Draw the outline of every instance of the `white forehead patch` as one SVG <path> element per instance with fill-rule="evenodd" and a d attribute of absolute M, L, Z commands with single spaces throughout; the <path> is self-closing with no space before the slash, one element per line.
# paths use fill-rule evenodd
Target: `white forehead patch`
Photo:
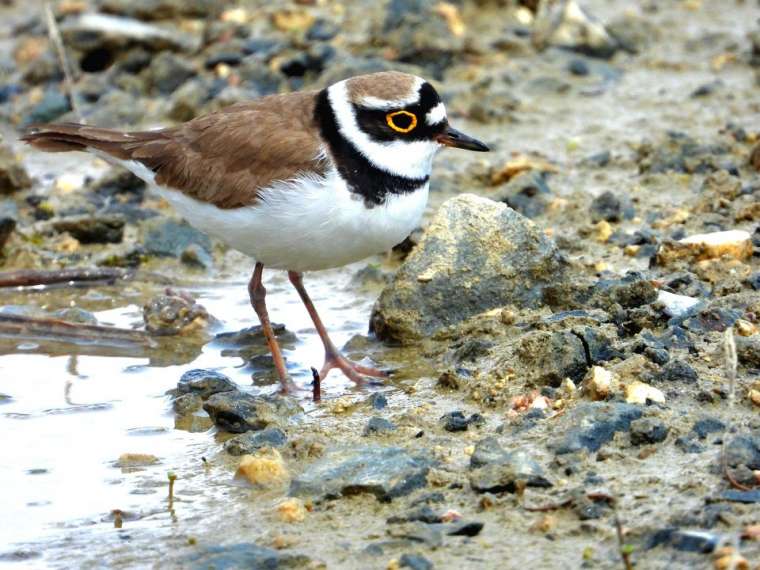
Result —
<path fill-rule="evenodd" d="M 328 88 L 328 98 L 336 119 L 338 129 L 342 136 L 346 139 L 371 163 L 376 167 L 401 177 L 420 179 L 429 176 L 432 168 L 432 160 L 439 147 L 438 143 L 425 140 L 395 140 L 388 142 L 380 142 L 372 140 L 359 126 L 356 119 L 354 108 L 349 99 L 345 81 L 341 81 Z"/>
<path fill-rule="evenodd" d="M 434 125 L 439 124 L 446 120 L 447 116 L 445 108 L 443 102 L 439 102 L 436 106 L 429 111 L 426 116 L 426 121 L 428 125 Z"/>
<path fill-rule="evenodd" d="M 401 108 L 418 103 L 420 98 L 419 90 L 425 81 L 420 77 L 416 77 L 412 85 L 410 93 L 406 96 L 398 99 L 390 100 L 382 99 L 372 96 L 366 96 L 361 98 L 357 103 L 358 106 L 364 107 L 376 110 L 388 110 Z"/>

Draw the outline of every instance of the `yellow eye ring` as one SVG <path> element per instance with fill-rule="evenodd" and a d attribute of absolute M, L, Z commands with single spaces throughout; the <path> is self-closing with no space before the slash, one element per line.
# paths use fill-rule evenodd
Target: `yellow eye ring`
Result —
<path fill-rule="evenodd" d="M 386 114 L 386 120 L 389 127 L 398 132 L 407 133 L 413 130 L 417 125 L 417 119 L 416 115 L 412 113 L 407 111 L 402 110 Z M 408 127 L 401 127 L 395 124 L 394 118 L 398 116 L 407 116 L 411 121 Z"/>

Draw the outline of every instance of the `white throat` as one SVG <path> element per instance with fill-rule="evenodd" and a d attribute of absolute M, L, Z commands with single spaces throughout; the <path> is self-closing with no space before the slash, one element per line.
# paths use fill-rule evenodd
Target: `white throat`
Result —
<path fill-rule="evenodd" d="M 438 143 L 430 141 L 400 141 L 380 142 L 374 141 L 365 133 L 358 126 L 352 105 L 348 96 L 346 82 L 342 81 L 328 88 L 328 98 L 336 118 L 338 129 L 343 136 L 376 167 L 394 175 L 419 179 L 429 176 L 432 168 L 432 161 L 436 151 L 441 147 Z"/>

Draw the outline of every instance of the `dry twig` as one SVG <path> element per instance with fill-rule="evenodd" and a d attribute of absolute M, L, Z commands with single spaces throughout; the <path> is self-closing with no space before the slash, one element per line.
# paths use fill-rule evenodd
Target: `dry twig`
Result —
<path fill-rule="evenodd" d="M 45 3 L 44 8 L 46 22 L 50 39 L 58 56 L 63 73 L 67 97 L 69 98 L 71 107 L 80 122 L 84 123 L 85 121 L 79 108 L 74 85 L 72 68 L 66 55 L 65 48 L 51 7 L 49 3 Z"/>

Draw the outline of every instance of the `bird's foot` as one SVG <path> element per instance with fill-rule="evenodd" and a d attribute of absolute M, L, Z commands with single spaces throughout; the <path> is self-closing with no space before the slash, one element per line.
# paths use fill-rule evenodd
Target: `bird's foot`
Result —
<path fill-rule="evenodd" d="M 389 375 L 381 370 L 374 368 L 365 366 L 352 362 L 336 351 L 334 352 L 326 352 L 324 365 L 319 373 L 320 378 L 324 380 L 331 369 L 338 369 L 348 378 L 358 385 L 362 385 L 367 381 L 367 377 L 378 378 L 385 378 Z"/>

